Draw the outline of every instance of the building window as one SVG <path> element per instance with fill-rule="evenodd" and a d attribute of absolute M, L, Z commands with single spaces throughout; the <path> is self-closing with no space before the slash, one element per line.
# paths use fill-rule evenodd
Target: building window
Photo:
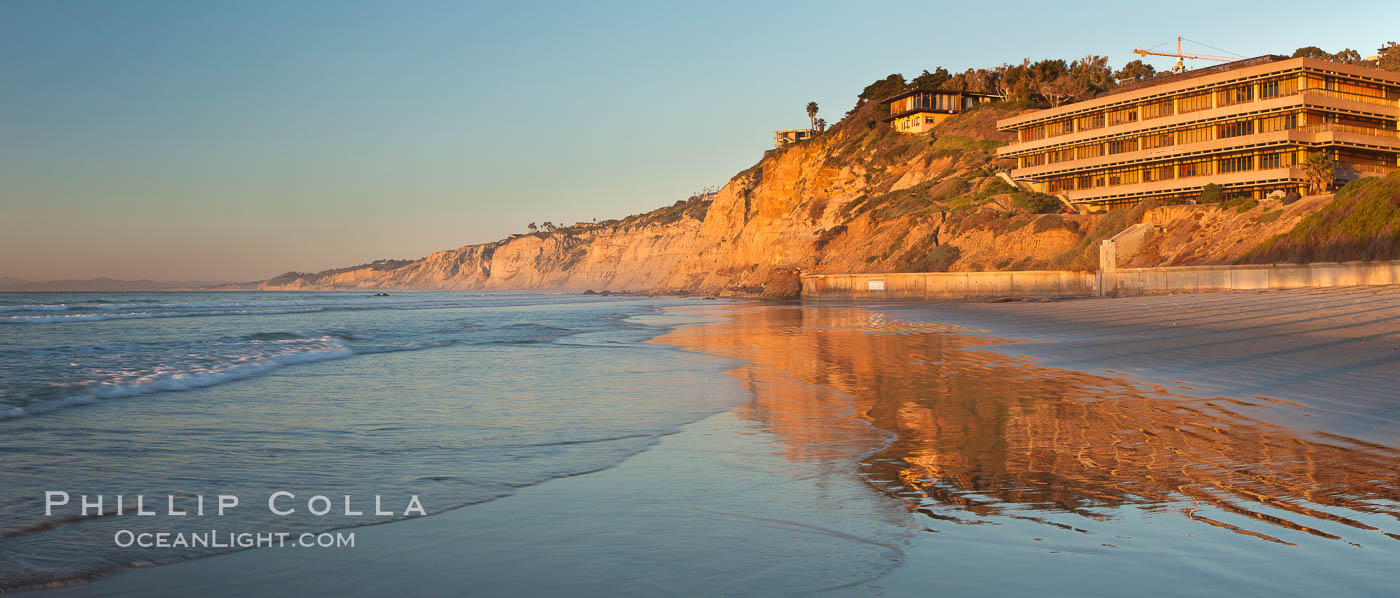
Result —
<path fill-rule="evenodd" d="M 1276 153 L 1262 154 L 1259 161 L 1259 169 L 1263 170 L 1268 169 L 1280 168 L 1280 154 Z"/>
<path fill-rule="evenodd" d="M 1170 146 L 1173 145 L 1173 137 L 1171 133 L 1161 133 L 1146 136 L 1142 138 L 1141 143 L 1142 149 L 1151 149 Z"/>
<path fill-rule="evenodd" d="M 1264 133 L 1297 128 L 1298 124 L 1298 115 L 1296 114 L 1279 115 L 1260 119 L 1258 129 L 1260 133 Z"/>
<path fill-rule="evenodd" d="M 1220 125 L 1217 138 L 1223 139 L 1253 134 L 1254 130 L 1254 120 L 1244 120 Z"/>
<path fill-rule="evenodd" d="M 1105 126 L 1105 115 L 1100 112 L 1088 116 L 1080 117 L 1075 120 L 1075 129 L 1081 131 L 1096 129 L 1101 128 Z"/>
<path fill-rule="evenodd" d="M 1214 126 L 1203 126 L 1181 130 L 1176 133 L 1176 144 L 1179 145 L 1208 141 L 1213 140 Z"/>
<path fill-rule="evenodd" d="M 1253 156 L 1249 155 L 1224 158 L 1219 159 L 1219 173 L 1225 173 L 1239 172 L 1253 170 Z"/>
<path fill-rule="evenodd" d="M 1180 163 L 1177 168 L 1177 174 L 1178 178 L 1186 178 L 1198 176 L 1206 176 L 1212 174 L 1212 164 L 1210 160 L 1206 159 Z"/>
<path fill-rule="evenodd" d="M 1224 89 L 1217 92 L 1216 103 L 1217 106 L 1226 106 L 1249 102 L 1253 100 L 1253 84 L 1245 84 Z"/>
<path fill-rule="evenodd" d="M 1138 147 L 1138 141 L 1135 137 L 1130 139 L 1123 139 L 1110 141 L 1108 145 L 1109 147 L 1108 154 L 1118 154 L 1133 151 L 1137 151 Z"/>
<path fill-rule="evenodd" d="M 1173 106 L 1171 100 L 1143 105 L 1140 111 L 1142 120 L 1146 120 L 1173 115 Z"/>
<path fill-rule="evenodd" d="M 1177 112 L 1182 114 L 1202 110 L 1213 108 L 1211 94 L 1207 92 L 1182 97 L 1177 100 Z"/>
<path fill-rule="evenodd" d="M 1146 182 L 1169 180 L 1174 178 L 1174 167 L 1169 164 L 1147 168 L 1143 172 L 1143 180 Z"/>
<path fill-rule="evenodd" d="M 1121 124 L 1136 122 L 1138 113 L 1136 108 L 1125 109 L 1108 112 L 1107 121 L 1108 126 L 1120 125 Z"/>

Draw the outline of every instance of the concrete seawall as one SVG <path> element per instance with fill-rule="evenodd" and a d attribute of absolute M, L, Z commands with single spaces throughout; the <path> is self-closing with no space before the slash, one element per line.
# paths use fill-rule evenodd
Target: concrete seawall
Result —
<path fill-rule="evenodd" d="M 802 297 L 806 299 L 871 300 L 931 300 L 954 301 L 1023 296 L 1070 296 L 1095 294 L 1097 287 L 1096 277 L 1093 273 L 1058 271 L 1012 271 L 1008 272 L 955 272 L 860 274 L 828 274 L 806 275 L 801 276 Z"/>
<path fill-rule="evenodd" d="M 896 300 L 964 301 L 1004 297 L 1046 296 L 1051 297 L 1098 295 L 1115 296 L 1198 293 L 1244 290 L 1310 288 L 1400 284 L 1400 261 L 1293 264 L 1200 266 L 1106 269 L 1100 274 L 1063 271 L 962 272 L 842 274 L 801 275 L 802 298 L 812 300 Z"/>
<path fill-rule="evenodd" d="M 1103 274 L 1100 295 L 1123 296 L 1178 293 L 1195 293 L 1240 290 L 1311 288 L 1400 284 L 1400 262 L 1354 262 L 1330 263 L 1132 268 L 1106 270 Z"/>

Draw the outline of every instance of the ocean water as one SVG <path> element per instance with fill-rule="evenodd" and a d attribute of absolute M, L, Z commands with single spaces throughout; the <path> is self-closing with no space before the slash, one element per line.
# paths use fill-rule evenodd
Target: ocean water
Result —
<path fill-rule="evenodd" d="M 377 297 L 365 292 L 285 293 L 0 293 L 0 590 L 98 578 L 122 569 L 231 551 L 209 547 L 151 550 L 116 545 L 117 531 L 301 532 L 355 527 L 412 516 L 413 495 L 428 515 L 494 499 L 550 479 L 605 469 L 649 447 L 681 426 L 744 401 L 741 394 L 711 382 L 734 362 L 643 342 L 689 319 L 664 311 L 682 300 L 549 294 L 423 292 Z M 297 509 L 289 516 L 273 515 L 266 501 L 277 490 L 293 493 L 278 506 Z M 71 502 L 45 516 L 46 491 L 68 492 Z M 241 503 L 221 517 L 213 515 L 219 495 L 237 495 Z M 100 496 L 107 515 L 82 514 L 79 500 Z M 314 515 L 307 499 L 325 495 L 333 507 L 326 515 Z M 171 516 L 169 507 L 193 513 L 203 496 L 207 516 Z M 137 495 L 155 515 L 135 517 Z M 375 496 L 391 515 L 375 516 Z"/>
<path fill-rule="evenodd" d="M 254 550 L 118 575 L 54 592 L 52 596 L 441 595 L 917 595 L 931 590 L 969 595 L 1389 595 L 1400 550 L 1400 453 L 1392 437 L 1364 439 L 1264 416 L 1274 402 L 1178 392 L 1195 383 L 1188 373 L 1171 389 L 1112 371 L 1052 368 L 1023 352 L 1011 326 L 994 335 L 947 311 L 924 308 L 770 305 L 568 295 L 422 293 L 376 298 L 357 293 L 5 296 L 0 353 L 5 418 L 0 430 L 0 588 L 79 580 L 227 549 L 133 550 L 113 545 L 114 531 L 296 531 L 346 528 L 404 518 L 405 498 L 417 493 L 428 516 L 361 528 L 355 550 Z M 176 497 L 185 510 L 198 495 L 234 494 L 247 502 L 228 517 L 44 517 L 45 490 L 127 496 Z M 294 516 L 270 515 L 265 498 L 277 489 L 296 493 Z M 1393 357 L 1366 357 L 1379 388 L 1394 382 Z M 341 514 L 345 495 L 367 513 L 376 494 L 393 513 L 380 517 Z M 331 514 L 311 516 L 305 500 L 315 494 L 333 497 Z M 1261 355 L 1261 371 L 1279 371 L 1289 362 Z M 1339 396 L 1357 382 L 1337 377 Z"/>

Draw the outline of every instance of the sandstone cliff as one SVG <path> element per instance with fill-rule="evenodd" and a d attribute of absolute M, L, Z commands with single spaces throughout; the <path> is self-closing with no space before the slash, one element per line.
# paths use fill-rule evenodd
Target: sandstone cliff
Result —
<path fill-rule="evenodd" d="M 1006 140 L 994 129 L 994 121 L 1015 111 L 1004 106 L 986 106 L 955 117 L 930 135 L 899 135 L 877 120 L 882 106 L 872 103 L 859 108 L 831 130 L 809 141 L 768 152 L 755 166 L 735 176 L 717 193 L 592 228 L 565 228 L 435 253 L 417 261 L 381 263 L 316 273 L 288 273 L 260 284 L 263 289 L 556 289 L 786 295 L 796 291 L 795 272 L 849 272 L 1050 267 L 1067 253 L 1078 255 L 1091 216 L 1032 213 L 1047 207 L 995 178 L 994 150 Z"/>
<path fill-rule="evenodd" d="M 1061 206 L 1048 196 L 1020 191 L 995 176 L 1010 165 L 995 158 L 995 149 L 1010 139 L 995 130 L 995 121 L 1024 109 L 1021 105 L 991 103 L 953 117 L 928 134 L 901 134 L 880 121 L 888 105 L 865 101 L 831 129 L 809 140 L 767 152 L 756 165 L 736 175 L 716 193 L 683 201 L 657 210 L 587 228 L 565 228 L 438 252 L 416 261 L 375 263 L 311 274 L 292 272 L 258 284 L 261 289 L 393 289 L 594 290 L 732 295 L 793 296 L 798 292 L 797 273 L 883 272 L 1057 269 L 1092 270 L 1097 267 L 1097 243 L 1138 221 L 1153 221 L 1167 228 L 1131 266 L 1233 262 L 1275 235 L 1288 231 L 1326 204 L 1326 200 L 1307 200 L 1287 206 L 1233 202 L 1215 205 L 1142 206 L 1105 215 L 1059 213 Z"/>

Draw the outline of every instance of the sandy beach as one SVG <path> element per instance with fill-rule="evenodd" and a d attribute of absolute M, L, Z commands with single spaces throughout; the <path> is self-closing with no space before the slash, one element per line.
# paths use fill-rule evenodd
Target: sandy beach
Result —
<path fill-rule="evenodd" d="M 302 595 L 307 593 L 517 595 L 668 595 L 911 595 L 937 590 L 955 595 L 1025 593 L 1053 587 L 1088 596 L 1110 596 L 1147 587 L 1162 595 L 1378 595 L 1392 588 L 1388 571 L 1400 554 L 1400 437 L 1395 392 L 1400 386 L 1400 289 L 1385 287 L 1026 303 L 946 305 L 720 305 L 674 308 L 716 321 L 678 329 L 651 342 L 735 360 L 713 391 L 748 393 L 748 403 L 692 424 L 611 469 L 528 487 L 516 495 L 419 520 L 360 529 L 356 548 L 342 551 L 258 550 L 123 574 L 51 595 Z"/>

